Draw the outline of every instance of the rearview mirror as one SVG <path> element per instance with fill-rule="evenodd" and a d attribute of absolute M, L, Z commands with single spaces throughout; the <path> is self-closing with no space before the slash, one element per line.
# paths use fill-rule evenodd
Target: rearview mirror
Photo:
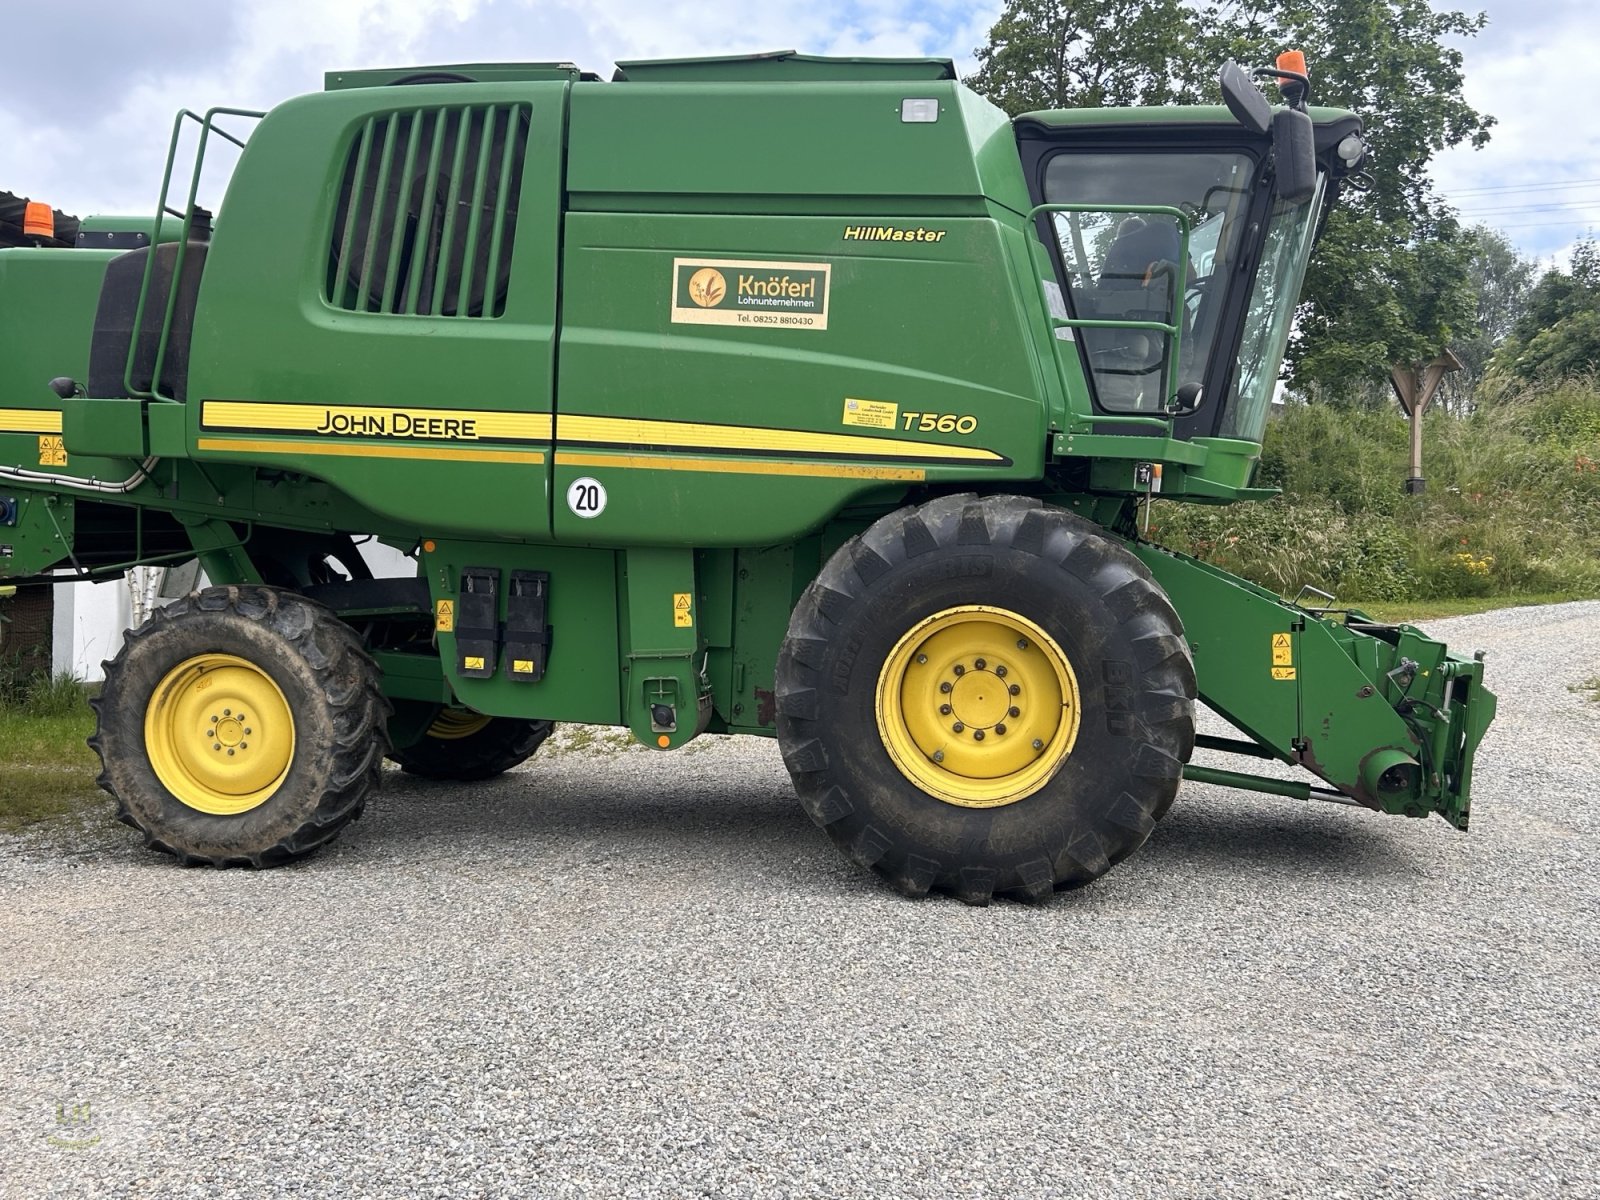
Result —
<path fill-rule="evenodd" d="M 1281 109 L 1272 115 L 1272 129 L 1276 169 L 1277 191 L 1284 201 L 1293 204 L 1303 204 L 1315 194 L 1317 179 L 1313 122 L 1305 112 L 1292 109 Z"/>
<path fill-rule="evenodd" d="M 1192 415 L 1200 410 L 1204 399 L 1203 386 L 1197 382 L 1187 382 L 1179 386 L 1171 404 L 1166 411 L 1168 415 L 1174 417 L 1184 417 Z"/>

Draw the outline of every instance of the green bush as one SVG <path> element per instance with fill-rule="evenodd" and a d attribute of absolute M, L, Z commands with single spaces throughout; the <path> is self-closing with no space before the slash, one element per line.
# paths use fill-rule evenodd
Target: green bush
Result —
<path fill-rule="evenodd" d="M 1424 431 L 1425 495 L 1409 496 L 1401 488 L 1409 467 L 1408 428 L 1400 414 L 1323 405 L 1290 404 L 1269 423 L 1257 482 L 1283 489 L 1278 500 L 1218 508 L 1161 502 L 1152 518 L 1156 539 L 1287 595 L 1308 583 L 1348 599 L 1403 600 L 1537 593 L 1600 594 L 1600 382 L 1575 378 L 1536 391 L 1492 396 L 1469 415 L 1429 414 Z"/>
<path fill-rule="evenodd" d="M 56 717 L 69 716 L 86 710 L 91 691 L 90 686 L 70 674 L 62 673 L 54 675 L 44 672 L 25 673 L 0 665 L 0 714 L 12 713 L 38 717 Z"/>

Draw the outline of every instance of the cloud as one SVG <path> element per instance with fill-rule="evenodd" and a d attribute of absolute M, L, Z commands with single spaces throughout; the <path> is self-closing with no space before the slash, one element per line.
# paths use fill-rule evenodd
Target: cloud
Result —
<path fill-rule="evenodd" d="M 1526 254 L 1547 258 L 1568 256 L 1576 238 L 1600 230 L 1600 183 L 1582 185 L 1576 181 L 1600 181 L 1600 129 L 1591 118 L 1576 65 L 1600 59 L 1600 30 L 1590 5 L 1563 0 L 1529 4 L 1500 0 L 1487 6 L 1491 24 L 1479 37 L 1463 44 L 1466 71 L 1465 94 L 1474 106 L 1499 118 L 1489 146 L 1480 152 L 1458 149 L 1439 155 L 1435 175 L 1441 192 L 1454 202 L 1467 222 L 1499 227 Z"/>
<path fill-rule="evenodd" d="M 51 20 L 75 31 L 71 58 L 38 54 L 16 36 L 0 41 L 0 188 L 48 200 L 70 212 L 153 212 L 175 111 L 221 105 L 262 109 L 322 86 L 325 70 L 478 61 L 571 61 L 607 76 L 617 59 L 738 53 L 787 48 L 822 54 L 893 56 L 938 55 L 967 60 L 998 12 L 1001 0 L 812 0 L 754 5 L 744 0 L 266 0 L 247 6 L 202 0 L 55 0 Z"/>

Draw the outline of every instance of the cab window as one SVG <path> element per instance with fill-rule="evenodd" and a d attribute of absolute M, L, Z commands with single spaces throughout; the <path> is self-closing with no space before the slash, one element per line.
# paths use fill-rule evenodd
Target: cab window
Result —
<path fill-rule="evenodd" d="M 1257 164 L 1240 151 L 1065 151 L 1050 158 L 1045 168 L 1043 196 L 1047 204 L 1082 204 L 1094 211 L 1054 214 L 1053 219 L 1072 315 L 1081 319 L 1156 322 L 1180 327 L 1178 383 L 1203 383 L 1218 339 L 1225 297 L 1221 294 L 1236 264 Z M 1157 330 L 1079 328 L 1076 333 L 1100 408 L 1113 412 L 1158 412 L 1165 404 L 1172 349 L 1169 336 Z M 1186 255 L 1179 221 L 1170 215 L 1126 212 L 1133 206 L 1163 206 L 1181 209 L 1190 224 Z"/>

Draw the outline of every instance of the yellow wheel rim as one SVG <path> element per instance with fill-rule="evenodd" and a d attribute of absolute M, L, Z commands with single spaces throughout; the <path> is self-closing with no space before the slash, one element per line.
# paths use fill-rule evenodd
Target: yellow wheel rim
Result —
<path fill-rule="evenodd" d="M 452 709 L 442 709 L 426 732 L 426 736 L 441 740 L 459 740 L 469 737 L 485 728 L 493 718 L 480 714 Z"/>
<path fill-rule="evenodd" d="M 242 658 L 225 654 L 203 654 L 187 660 L 168 673 L 154 691 L 145 718 L 145 744 L 156 776 L 172 795 L 190 808 L 213 815 L 235 815 L 260 806 L 278 790 L 288 773 L 295 751 L 295 726 L 292 712 L 279 687 L 262 669 Z"/>
<path fill-rule="evenodd" d="M 946 803 L 973 808 L 999 807 L 1020 801 L 1045 785 L 1071 753 L 1080 725 L 1080 691 L 1071 663 L 1056 641 L 1033 621 L 1003 608 L 974 605 L 947 609 L 926 618 L 901 637 L 881 668 L 876 694 L 876 715 L 882 742 L 900 771 L 920 788 Z"/>

